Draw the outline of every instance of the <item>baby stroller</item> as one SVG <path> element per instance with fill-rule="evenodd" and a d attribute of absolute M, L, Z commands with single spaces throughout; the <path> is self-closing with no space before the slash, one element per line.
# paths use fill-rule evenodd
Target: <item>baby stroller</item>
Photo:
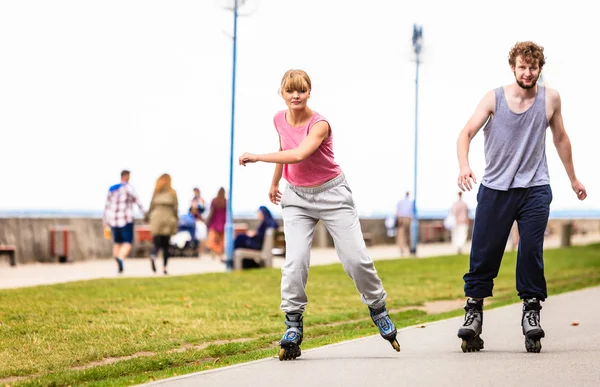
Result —
<path fill-rule="evenodd" d="M 196 236 L 196 221 L 192 214 L 188 214 L 181 216 L 179 220 L 177 233 L 170 238 L 170 252 L 172 256 L 187 257 L 197 257 L 199 253 L 199 242 Z"/>

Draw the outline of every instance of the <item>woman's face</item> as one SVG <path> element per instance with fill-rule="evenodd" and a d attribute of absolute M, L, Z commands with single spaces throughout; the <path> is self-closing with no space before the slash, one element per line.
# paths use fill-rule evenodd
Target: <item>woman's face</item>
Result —
<path fill-rule="evenodd" d="M 262 212 L 259 210 L 257 213 L 257 218 L 261 221 L 263 221 L 264 220 L 264 216 Z"/>
<path fill-rule="evenodd" d="M 284 89 L 282 92 L 282 96 L 289 110 L 302 110 L 306 108 L 307 102 L 310 97 L 310 90 L 303 91 L 299 90 Z"/>

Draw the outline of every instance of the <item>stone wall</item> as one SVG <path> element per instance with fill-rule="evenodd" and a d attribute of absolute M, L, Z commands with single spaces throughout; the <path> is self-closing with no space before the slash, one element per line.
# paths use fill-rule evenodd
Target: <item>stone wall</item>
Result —
<path fill-rule="evenodd" d="M 67 228 L 68 237 L 67 244 L 69 259 L 75 261 L 91 259 L 99 257 L 112 257 L 112 244 L 103 238 L 103 227 L 101 219 L 85 218 L 0 218 L 0 244 L 10 244 L 16 246 L 16 257 L 17 263 L 39 262 L 49 262 L 56 261 L 59 255 L 63 255 L 63 243 L 64 239 L 62 231 L 55 232 L 55 257 L 50 254 L 51 249 L 50 228 Z"/>
<path fill-rule="evenodd" d="M 59 256 L 63 254 L 63 232 L 56 233 L 54 247 L 56 254 L 51 255 L 50 229 L 64 227 L 68 229 L 68 256 L 70 260 L 77 261 L 101 258 L 108 258 L 112 256 L 112 245 L 110 241 L 105 240 L 103 235 L 102 220 L 98 218 L 0 218 L 0 244 L 10 244 L 16 246 L 16 256 L 17 264 L 36 262 L 56 262 Z M 387 236 L 384 219 L 365 218 L 361 220 L 362 229 L 368 243 L 376 245 L 395 243 L 395 239 Z M 574 233 L 600 232 L 600 219 L 581 219 L 575 220 L 551 219 L 548 228 L 550 233 L 558 235 L 563 231 L 565 223 L 572 222 Z M 442 220 L 421 220 L 419 235 L 420 243 L 442 242 L 449 241 L 450 235 L 448 231 L 443 228 Z M 318 223 L 314 236 L 313 247 L 326 247 L 333 246 L 333 240 L 322 223 Z M 258 224 L 257 219 L 236 219 L 235 223 L 245 223 L 250 228 L 255 228 Z M 134 242 L 134 252 L 136 249 L 136 242 Z"/>

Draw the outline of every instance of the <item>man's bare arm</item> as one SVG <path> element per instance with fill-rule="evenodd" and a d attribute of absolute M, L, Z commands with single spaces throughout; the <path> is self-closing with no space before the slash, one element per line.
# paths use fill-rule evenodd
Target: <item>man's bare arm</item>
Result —
<path fill-rule="evenodd" d="M 457 154 L 460 171 L 458 181 L 459 188 L 463 191 L 472 189 L 472 182 L 476 184 L 476 179 L 474 174 L 470 168 L 468 157 L 470 142 L 494 112 L 495 104 L 495 94 L 493 90 L 484 96 L 476 108 L 473 114 L 465 126 L 461 131 L 458 137 L 457 144 Z"/>
<path fill-rule="evenodd" d="M 546 96 L 549 100 L 550 105 L 553 111 L 549 124 L 553 135 L 553 142 L 557 150 L 559 156 L 567 174 L 571 182 L 572 188 L 577 195 L 579 200 L 583 200 L 588 196 L 585 188 L 579 181 L 575 173 L 572 157 L 572 149 L 570 139 L 565 130 L 562 115 L 562 105 L 560 97 L 557 91 L 548 88 Z"/>

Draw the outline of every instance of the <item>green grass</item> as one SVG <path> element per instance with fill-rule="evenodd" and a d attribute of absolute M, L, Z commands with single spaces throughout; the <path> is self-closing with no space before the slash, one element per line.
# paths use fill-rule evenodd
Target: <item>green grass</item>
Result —
<path fill-rule="evenodd" d="M 279 306 L 280 270 L 273 269 L 174 277 L 106 279 L 0 291 L 0 384 L 47 386 L 88 385 L 93 386 L 128 385 L 274 356 L 284 327 Z M 388 307 L 398 328 L 463 314 L 461 309 L 432 316 L 409 307 L 435 300 L 451 300 L 464 297 L 462 276 L 468 268 L 468 256 L 447 256 L 434 258 L 377 261 L 376 266 L 388 294 Z M 311 268 L 308 286 L 309 305 L 305 314 L 305 340 L 302 347 L 306 349 L 377 333 L 353 284 L 339 264 Z M 545 251 L 546 272 L 549 293 L 554 294 L 600 284 L 600 244 Z M 516 254 L 507 252 L 494 289 L 493 306 L 517 302 L 514 277 Z M 102 359 L 112 359 L 110 364 L 101 364 Z"/>

